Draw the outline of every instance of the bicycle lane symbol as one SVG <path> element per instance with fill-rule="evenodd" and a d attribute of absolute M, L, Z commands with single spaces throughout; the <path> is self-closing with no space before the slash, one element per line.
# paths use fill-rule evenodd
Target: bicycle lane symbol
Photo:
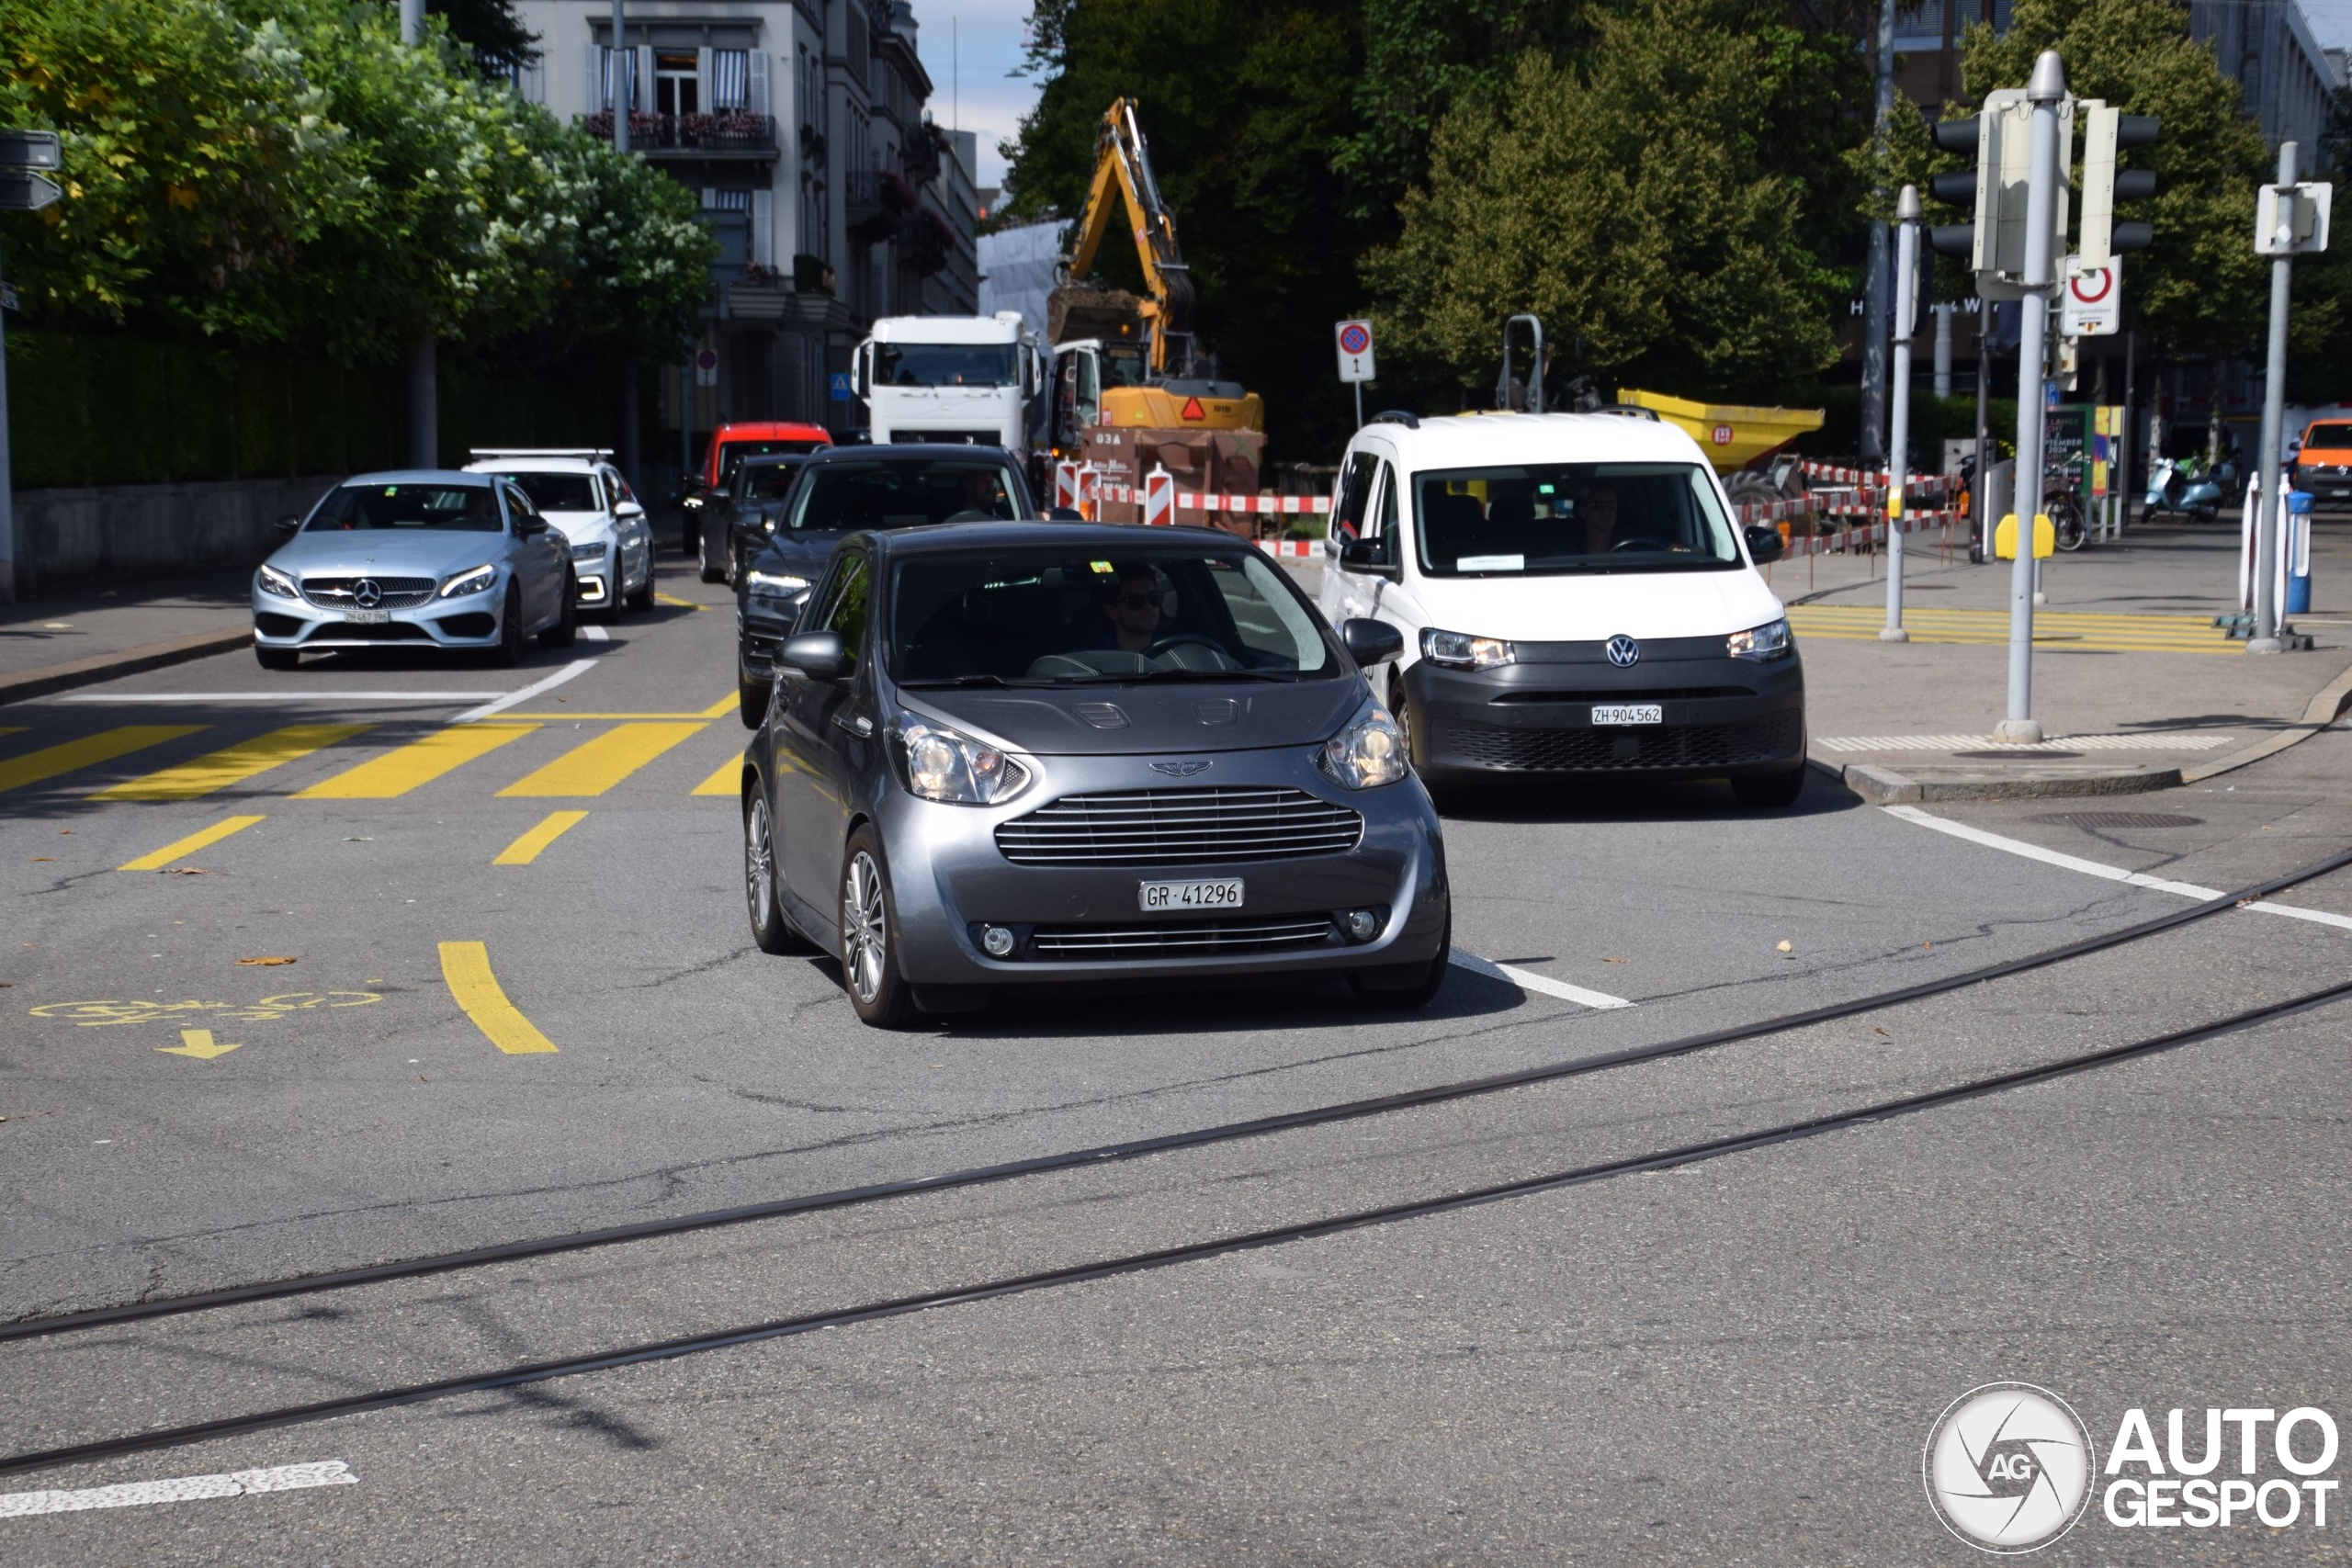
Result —
<path fill-rule="evenodd" d="M 113 1028 L 164 1024 L 178 1029 L 181 1044 L 153 1047 L 158 1051 L 208 1061 L 242 1047 L 243 1043 L 216 1042 L 213 1025 L 276 1022 L 303 1012 L 369 1006 L 380 1002 L 381 994 L 363 991 L 286 992 L 246 1003 L 187 998 L 175 1001 L 107 999 L 46 1003 L 29 1009 L 32 1016 L 72 1024 L 78 1028 Z"/>

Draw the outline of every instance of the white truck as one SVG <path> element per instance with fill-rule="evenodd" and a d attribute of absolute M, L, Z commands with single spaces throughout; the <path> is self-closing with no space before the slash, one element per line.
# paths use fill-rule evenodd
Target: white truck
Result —
<path fill-rule="evenodd" d="M 1018 453 L 1028 449 L 1031 406 L 1043 389 L 1045 362 L 1032 334 L 1024 330 L 1020 313 L 1007 310 L 989 317 L 892 317 L 876 319 L 869 337 L 856 348 L 852 366 L 852 388 L 867 407 L 870 439 L 876 445 L 933 442 L 999 446 Z"/>

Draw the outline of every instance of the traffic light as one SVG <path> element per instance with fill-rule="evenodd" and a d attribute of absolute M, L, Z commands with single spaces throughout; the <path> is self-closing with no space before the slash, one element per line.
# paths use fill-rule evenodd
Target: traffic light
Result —
<path fill-rule="evenodd" d="M 2143 221 L 2113 222 L 2115 203 L 2149 198 L 2157 192 L 2156 175 L 2153 170 L 2118 168 L 2119 152 L 2157 141 L 2160 129 L 2157 117 L 2122 114 L 2099 100 L 2086 100 L 2083 106 L 2087 112 L 2085 138 L 2082 226 L 2077 252 L 2085 267 L 2105 267 L 2115 254 L 2148 249 L 2154 238 L 2152 225 Z"/>
<path fill-rule="evenodd" d="M 2023 89 L 1999 89 L 1987 94 L 1979 115 L 1970 119 L 1939 121 L 1933 133 L 1939 149 L 1973 157 L 1975 169 L 1931 176 L 1929 191 L 1937 201 L 1973 209 L 1972 223 L 1938 226 L 1929 231 L 1929 244 L 1936 253 L 1966 259 L 1978 276 L 1979 290 L 1989 298 L 2016 298 L 2014 288 L 2023 275 L 2032 107 Z M 2074 108 L 2070 100 L 2059 106 L 2060 166 L 2070 161 Z M 2062 187 L 2057 196 L 2056 233 L 2064 234 L 2068 193 Z"/>

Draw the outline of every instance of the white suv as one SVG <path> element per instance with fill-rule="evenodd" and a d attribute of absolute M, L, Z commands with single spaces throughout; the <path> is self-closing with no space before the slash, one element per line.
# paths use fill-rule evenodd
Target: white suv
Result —
<path fill-rule="evenodd" d="M 467 470 L 507 476 L 522 488 L 539 513 L 570 541 L 582 610 L 605 610 L 616 619 L 625 608 L 650 609 L 653 604 L 654 570 L 652 536 L 644 509 L 603 449 L 530 449 L 475 448 Z"/>
<path fill-rule="evenodd" d="M 1355 435 L 1341 465 L 1319 605 L 1332 625 L 1368 616 L 1398 627 L 1406 646 L 1385 689 L 1416 769 L 1434 793 L 1480 775 L 1725 777 L 1746 805 L 1789 806 L 1803 789 L 1805 741 L 1803 671 L 1781 605 L 1755 567 L 1782 553 L 1776 529 L 1741 527 L 1701 447 L 1684 432 L 1627 410 L 1623 413 L 1380 416 Z"/>

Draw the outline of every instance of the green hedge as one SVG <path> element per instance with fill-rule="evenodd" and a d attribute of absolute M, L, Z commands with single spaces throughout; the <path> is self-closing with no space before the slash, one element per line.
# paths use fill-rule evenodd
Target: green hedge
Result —
<path fill-rule="evenodd" d="M 11 332 L 6 340 L 10 456 L 17 489 L 148 483 L 348 472 L 402 466 L 406 460 L 405 400 L 399 367 L 344 368 L 318 360 L 246 355 L 190 344 L 156 342 L 128 336 Z M 492 445 L 617 445 L 621 399 L 609 376 L 532 376 L 480 367 L 444 366 L 439 392 L 441 460 L 461 465 L 469 446 Z"/>

